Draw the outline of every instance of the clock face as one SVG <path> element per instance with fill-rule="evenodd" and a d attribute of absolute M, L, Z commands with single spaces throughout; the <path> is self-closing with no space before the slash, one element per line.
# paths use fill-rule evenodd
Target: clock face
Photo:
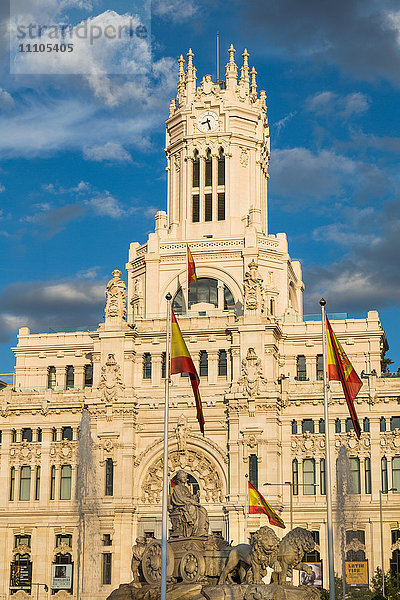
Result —
<path fill-rule="evenodd" d="M 218 125 L 218 115 L 212 111 L 203 112 L 199 117 L 197 121 L 199 130 L 202 132 L 206 133 L 217 129 Z"/>

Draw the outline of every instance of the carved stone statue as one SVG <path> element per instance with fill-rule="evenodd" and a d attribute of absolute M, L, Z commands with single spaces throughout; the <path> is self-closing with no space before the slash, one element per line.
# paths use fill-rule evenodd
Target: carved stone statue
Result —
<path fill-rule="evenodd" d="M 175 433 L 177 441 L 178 447 L 178 452 L 184 454 L 186 450 L 187 442 L 187 437 L 188 431 L 184 417 L 180 418 L 175 428 Z"/>
<path fill-rule="evenodd" d="M 119 391 L 124 388 L 121 377 L 120 368 L 115 359 L 114 354 L 109 354 L 106 363 L 102 368 L 100 380 L 98 388 L 102 393 L 102 399 L 107 403 L 114 401 Z"/>
<path fill-rule="evenodd" d="M 132 548 L 132 554 L 131 569 L 133 578 L 132 581 L 132 585 L 140 587 L 140 581 L 139 566 L 141 562 L 144 552 L 146 548 L 147 542 L 146 538 L 141 536 L 141 537 L 136 538 L 136 544 Z"/>
<path fill-rule="evenodd" d="M 276 568 L 272 576 L 272 581 L 281 584 L 285 583 L 287 577 L 291 577 L 293 569 L 303 570 L 309 574 L 313 570 L 306 564 L 301 562 L 305 553 L 314 551 L 315 545 L 315 541 L 310 531 L 300 527 L 296 527 L 285 535 L 279 544 L 277 555 L 277 562 L 280 568 Z"/>
<path fill-rule="evenodd" d="M 125 283 L 121 278 L 121 271 L 115 269 L 112 274 L 113 278 L 108 283 L 106 287 L 106 295 L 105 320 L 108 320 L 118 318 L 122 320 L 126 320 L 126 287 Z"/>
<path fill-rule="evenodd" d="M 209 522 L 208 514 L 205 508 L 200 505 L 199 500 L 199 492 L 193 496 L 187 484 L 188 480 L 188 475 L 184 470 L 179 470 L 175 478 L 177 482 L 170 495 L 168 508 L 173 529 L 172 528 L 171 537 L 179 537 L 208 536 Z"/>
<path fill-rule="evenodd" d="M 266 384 L 266 380 L 263 376 L 261 361 L 253 348 L 249 348 L 246 358 L 242 360 L 242 371 L 241 376 L 238 382 L 239 385 L 247 395 L 251 398 L 258 396 Z"/>
<path fill-rule="evenodd" d="M 258 265 L 253 259 L 248 268 L 250 269 L 245 274 L 243 283 L 244 291 L 244 305 L 245 311 L 249 311 L 251 313 L 259 312 L 263 313 L 265 309 L 265 289 L 263 284 L 263 280 L 258 271 Z"/>

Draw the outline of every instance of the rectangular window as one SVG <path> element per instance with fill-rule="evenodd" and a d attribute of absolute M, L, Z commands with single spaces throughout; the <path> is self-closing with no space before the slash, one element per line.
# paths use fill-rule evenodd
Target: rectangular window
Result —
<path fill-rule="evenodd" d="M 371 494 L 371 461 L 369 457 L 365 457 L 365 493 L 367 494 Z"/>
<path fill-rule="evenodd" d="M 212 185 L 212 159 L 210 154 L 208 154 L 205 163 L 205 187 L 211 187 Z"/>
<path fill-rule="evenodd" d="M 306 359 L 304 355 L 301 355 L 297 356 L 297 380 L 306 380 Z"/>
<path fill-rule="evenodd" d="M 205 221 L 207 222 L 212 221 L 212 194 L 205 194 Z"/>
<path fill-rule="evenodd" d="M 30 501 L 31 472 L 31 466 L 22 466 L 20 472 L 20 480 L 19 501 Z"/>
<path fill-rule="evenodd" d="M 218 221 L 225 220 L 225 193 L 218 193 Z"/>
<path fill-rule="evenodd" d="M 225 160 L 223 154 L 221 153 L 218 159 L 218 186 L 225 185 Z"/>
<path fill-rule="evenodd" d="M 48 388 L 51 389 L 55 389 L 56 385 L 56 367 L 54 366 L 50 366 L 48 369 Z"/>
<path fill-rule="evenodd" d="M 72 547 L 72 535 L 70 534 L 59 534 L 57 535 L 56 536 L 56 548 L 63 544 L 63 543 L 70 547 Z"/>
<path fill-rule="evenodd" d="M 400 456 L 396 456 L 392 458 L 392 486 L 396 492 L 400 492 Z"/>
<path fill-rule="evenodd" d="M 192 175 L 193 175 L 192 181 L 192 185 L 194 188 L 199 187 L 199 179 L 200 181 L 199 173 L 200 171 L 199 166 L 200 168 L 199 158 L 196 158 L 193 162 L 193 171 Z"/>
<path fill-rule="evenodd" d="M 9 499 L 10 501 L 14 501 L 15 487 L 15 467 L 11 467 L 10 472 L 10 488 Z"/>
<path fill-rule="evenodd" d="M 218 365 L 218 376 L 222 377 L 226 377 L 227 375 L 227 353 L 224 349 L 219 352 Z"/>
<path fill-rule="evenodd" d="M 316 358 L 316 376 L 317 380 L 322 380 L 323 378 L 323 356 L 322 354 L 318 354 Z"/>
<path fill-rule="evenodd" d="M 303 491 L 304 495 L 315 495 L 315 459 L 305 459 L 303 462 Z"/>
<path fill-rule="evenodd" d="M 85 364 L 84 379 L 84 386 L 87 387 L 91 387 L 93 384 L 93 364 L 87 364 L 86 366 Z"/>
<path fill-rule="evenodd" d="M 200 358 L 199 373 L 200 377 L 207 377 L 208 375 L 208 355 L 206 351 L 201 351 L 200 354 Z"/>
<path fill-rule="evenodd" d="M 199 196 L 200 195 L 196 194 L 192 196 L 192 222 L 199 222 L 200 218 L 200 209 Z"/>
<path fill-rule="evenodd" d="M 359 458 L 350 458 L 350 463 L 351 485 L 351 493 L 356 494 L 360 494 L 361 492 L 360 468 L 360 463 Z"/>
<path fill-rule="evenodd" d="M 71 493 L 72 473 L 72 469 L 71 465 L 61 465 L 60 482 L 60 500 L 71 500 Z"/>
<path fill-rule="evenodd" d="M 66 369 L 66 389 L 73 389 L 74 387 L 74 368 L 72 365 L 68 365 Z"/>
<path fill-rule="evenodd" d="M 113 460 L 112 458 L 108 458 L 107 460 L 106 458 L 106 466 L 105 487 L 105 495 L 108 496 L 113 496 L 113 470 L 114 472 Z"/>
<path fill-rule="evenodd" d="M 56 479 L 55 481 L 56 474 L 56 470 L 54 464 L 51 468 L 50 479 L 50 500 L 54 500 L 55 498 L 55 487 Z"/>
<path fill-rule="evenodd" d="M 67 440 L 72 441 L 73 439 L 73 430 L 71 426 L 67 426 L 62 428 L 62 440 Z"/>
<path fill-rule="evenodd" d="M 320 491 L 321 495 L 326 495 L 326 466 L 325 459 L 322 458 L 320 461 Z"/>
<path fill-rule="evenodd" d="M 39 466 L 36 467 L 35 486 L 35 500 L 39 500 L 40 498 L 40 483 L 41 467 Z"/>
<path fill-rule="evenodd" d="M 146 352 L 143 356 L 143 379 L 151 379 L 152 373 L 152 363 L 151 354 Z"/>
<path fill-rule="evenodd" d="M 298 462 L 295 458 L 292 462 L 292 483 L 293 495 L 298 495 L 298 483 L 299 485 L 298 478 Z"/>
<path fill-rule="evenodd" d="M 166 354 L 167 353 L 163 352 L 161 358 L 161 373 L 162 379 L 165 379 L 166 377 Z"/>
<path fill-rule="evenodd" d="M 395 429 L 400 429 L 400 416 L 395 416 L 390 418 L 390 429 L 391 431 L 395 431 Z"/>
<path fill-rule="evenodd" d="M 381 460 L 381 478 L 382 492 L 386 494 L 388 491 L 388 480 L 387 463 L 387 459 L 388 458 L 384 457 Z"/>
<path fill-rule="evenodd" d="M 105 585 L 111 584 L 111 579 L 112 571 L 111 572 L 112 565 L 112 554 L 110 553 L 103 553 L 102 558 L 103 556 L 102 563 L 102 584 Z"/>
<path fill-rule="evenodd" d="M 249 481 L 254 487 L 258 488 L 258 459 L 256 454 L 250 454 L 249 457 Z"/>
<path fill-rule="evenodd" d="M 309 433 L 314 433 L 315 430 L 314 425 L 314 420 L 312 419 L 304 419 L 302 422 L 302 433 L 311 432 Z"/>

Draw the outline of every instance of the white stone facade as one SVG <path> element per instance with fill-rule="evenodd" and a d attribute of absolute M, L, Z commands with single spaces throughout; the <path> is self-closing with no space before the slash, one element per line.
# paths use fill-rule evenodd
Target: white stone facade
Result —
<path fill-rule="evenodd" d="M 247 476 L 258 478 L 258 487 L 289 526 L 290 520 L 290 494 L 293 490 L 293 524 L 317 532 L 327 582 L 326 504 L 321 473 L 325 451 L 322 428 L 323 396 L 319 356 L 322 352 L 320 320 L 303 320 L 302 295 L 304 288 L 300 264 L 290 259 L 285 233 L 267 233 L 267 193 L 269 137 L 264 91 L 257 93 L 255 70 L 250 71 L 245 50 L 239 78 L 231 46 L 224 83 L 214 83 L 207 74 L 198 87 L 191 50 L 186 70 L 180 57 L 177 99 L 171 102 L 166 128 L 168 187 L 167 212 L 157 212 L 155 229 L 145 244 L 131 243 L 127 266 L 127 288 L 117 268 L 107 286 L 105 319 L 94 332 L 34 334 L 21 327 L 16 348 L 15 384 L 0 391 L 2 442 L 0 448 L 0 535 L 3 545 L 0 557 L 0 600 L 10 596 L 10 566 L 16 554 L 32 562 L 32 582 L 51 584 L 52 562 L 66 556 L 74 563 L 72 598 L 103 599 L 120 583 L 130 581 L 131 548 L 139 535 L 161 535 L 161 493 L 166 293 L 173 293 L 180 326 L 201 377 L 200 391 L 204 405 L 205 437 L 199 432 L 189 379 L 174 374 L 170 391 L 170 474 L 184 467 L 199 483 L 201 500 L 210 514 L 210 528 L 235 542 L 243 542 Z M 331 385 L 330 424 L 333 466 L 342 445 L 348 449 L 354 480 L 361 487 L 350 495 L 344 511 L 346 530 L 364 533 L 349 536 L 347 550 L 364 550 L 371 574 L 381 565 L 379 492 L 382 488 L 382 467 L 387 466 L 387 493 L 382 494 L 384 563 L 387 570 L 392 553 L 399 548 L 400 494 L 390 490 L 400 482 L 400 378 L 381 376 L 381 359 L 387 345 L 377 311 L 371 310 L 365 319 L 332 318 L 332 326 L 358 373 L 365 374 L 356 407 L 363 430 L 360 441 L 346 429 L 348 411 L 338 381 Z M 200 284 L 191 284 L 190 308 L 186 311 L 186 244 L 190 244 Z M 83 498 L 76 466 L 84 460 L 90 498 Z M 82 451 L 85 415 L 89 422 L 93 447 Z M 78 580 L 79 547 L 85 549 L 86 570 L 84 580 Z M 266 516 L 248 518 L 248 533 L 267 523 Z M 85 510 L 89 515 L 83 540 L 81 519 Z M 342 572 L 336 536 L 336 572 Z M 336 511 L 336 471 L 332 473 Z M 53 597 L 72 597 L 63 591 Z M 15 598 L 28 597 L 19 591 Z"/>

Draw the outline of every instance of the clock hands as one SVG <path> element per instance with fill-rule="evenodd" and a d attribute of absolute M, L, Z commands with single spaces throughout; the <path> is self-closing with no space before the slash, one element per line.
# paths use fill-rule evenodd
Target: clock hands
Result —
<path fill-rule="evenodd" d="M 207 119 L 200 124 L 205 125 L 207 124 L 208 125 L 208 129 L 211 130 L 211 123 L 209 118 L 207 116 Z"/>

